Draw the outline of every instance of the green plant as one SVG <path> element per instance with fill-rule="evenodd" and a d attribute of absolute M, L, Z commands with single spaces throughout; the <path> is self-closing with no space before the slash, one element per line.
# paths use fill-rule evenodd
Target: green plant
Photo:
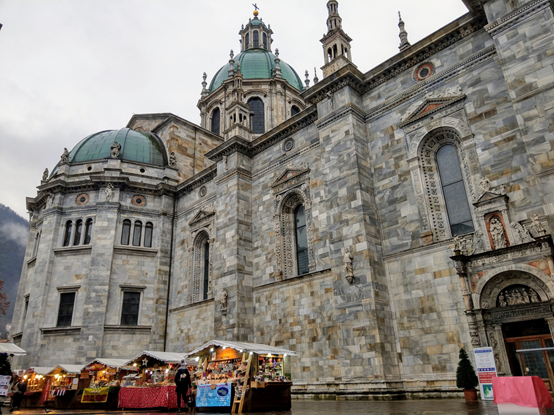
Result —
<path fill-rule="evenodd" d="M 11 376 L 12 374 L 10 362 L 7 354 L 5 353 L 1 353 L 0 356 L 0 375 L 7 376 Z"/>
<path fill-rule="evenodd" d="M 459 354 L 459 359 L 458 367 L 456 373 L 456 383 L 458 388 L 467 389 L 474 389 L 478 384 L 478 379 L 476 375 L 467 353 L 464 348 L 461 348 Z"/>

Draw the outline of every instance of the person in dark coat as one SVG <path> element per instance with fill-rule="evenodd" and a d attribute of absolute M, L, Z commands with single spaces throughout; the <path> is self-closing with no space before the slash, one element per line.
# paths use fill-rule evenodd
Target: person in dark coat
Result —
<path fill-rule="evenodd" d="M 177 371 L 175 375 L 175 379 L 177 399 L 177 413 L 181 413 L 181 400 L 182 398 L 186 408 L 187 400 L 187 394 L 191 387 L 191 377 L 189 372 L 185 364 L 185 360 L 181 360 L 181 366 Z"/>
<path fill-rule="evenodd" d="M 23 380 L 19 380 L 19 381 L 13 388 L 14 392 L 12 400 L 12 407 L 10 408 L 10 412 L 12 412 L 16 409 L 20 409 L 21 404 L 23 400 L 25 392 L 27 391 L 27 385 L 25 381 Z"/>

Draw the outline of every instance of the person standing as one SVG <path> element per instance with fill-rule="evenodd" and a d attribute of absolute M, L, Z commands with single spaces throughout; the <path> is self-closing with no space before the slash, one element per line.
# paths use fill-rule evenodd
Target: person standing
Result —
<path fill-rule="evenodd" d="M 180 367 L 177 371 L 175 375 L 175 379 L 177 399 L 177 413 L 181 413 L 181 400 L 182 398 L 186 408 L 187 400 L 187 394 L 191 387 L 191 379 L 190 374 L 185 364 L 185 360 L 183 359 Z"/>
<path fill-rule="evenodd" d="M 27 385 L 25 381 L 25 380 L 20 379 L 14 386 L 12 390 L 14 391 L 13 397 L 12 400 L 12 407 L 10 408 L 10 412 L 12 412 L 16 409 L 20 409 L 20 407 L 24 397 L 24 395 L 27 389 Z"/>

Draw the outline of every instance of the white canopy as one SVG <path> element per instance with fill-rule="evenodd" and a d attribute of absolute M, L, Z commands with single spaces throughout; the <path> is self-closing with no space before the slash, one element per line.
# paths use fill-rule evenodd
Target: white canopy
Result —
<path fill-rule="evenodd" d="M 187 357 L 194 356 L 206 349 L 215 346 L 227 347 L 244 352 L 252 352 L 258 354 L 268 354 L 296 356 L 296 352 L 286 349 L 278 347 L 266 345 L 252 343 L 218 340 L 214 339 L 186 354 Z"/>
<path fill-rule="evenodd" d="M 54 370 L 56 368 L 54 367 L 31 367 L 30 370 L 31 370 L 38 375 L 40 375 L 44 376 L 48 374 Z"/>
<path fill-rule="evenodd" d="M 173 363 L 175 364 L 180 363 L 181 360 L 185 359 L 186 355 L 183 353 L 166 352 L 154 351 L 143 351 L 135 356 L 130 360 L 125 362 L 125 366 L 132 363 L 141 357 L 145 355 L 166 363 Z M 193 360 L 189 360 L 185 363 L 188 365 L 196 365 L 196 362 L 192 361 Z"/>
<path fill-rule="evenodd" d="M 102 358 L 98 358 L 91 361 L 84 366 L 84 368 L 96 363 L 99 363 L 109 367 L 115 368 L 119 368 L 126 365 L 128 361 L 128 359 L 122 359 Z"/>
<path fill-rule="evenodd" d="M 79 374 L 82 370 L 85 367 L 81 365 L 69 364 L 60 364 L 54 368 L 50 373 L 54 371 L 59 368 L 65 372 L 67 373 L 74 374 Z"/>
<path fill-rule="evenodd" d="M 26 351 L 20 348 L 14 344 L 12 343 L 0 343 L 0 353 L 5 353 L 12 354 L 16 356 L 21 356 L 26 355 Z"/>

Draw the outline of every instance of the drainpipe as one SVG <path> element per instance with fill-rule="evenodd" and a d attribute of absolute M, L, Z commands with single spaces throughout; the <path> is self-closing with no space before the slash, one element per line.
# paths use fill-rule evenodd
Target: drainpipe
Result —
<path fill-rule="evenodd" d="M 173 214 L 171 224 L 170 256 L 169 261 L 169 265 L 168 284 L 167 288 L 166 309 L 165 317 L 164 338 L 164 342 L 163 351 L 166 351 L 167 341 L 168 318 L 169 314 L 169 309 L 170 295 L 171 285 L 172 267 L 173 257 L 174 235 L 174 231 L 176 211 L 176 193 L 174 193 L 173 198 Z"/>

